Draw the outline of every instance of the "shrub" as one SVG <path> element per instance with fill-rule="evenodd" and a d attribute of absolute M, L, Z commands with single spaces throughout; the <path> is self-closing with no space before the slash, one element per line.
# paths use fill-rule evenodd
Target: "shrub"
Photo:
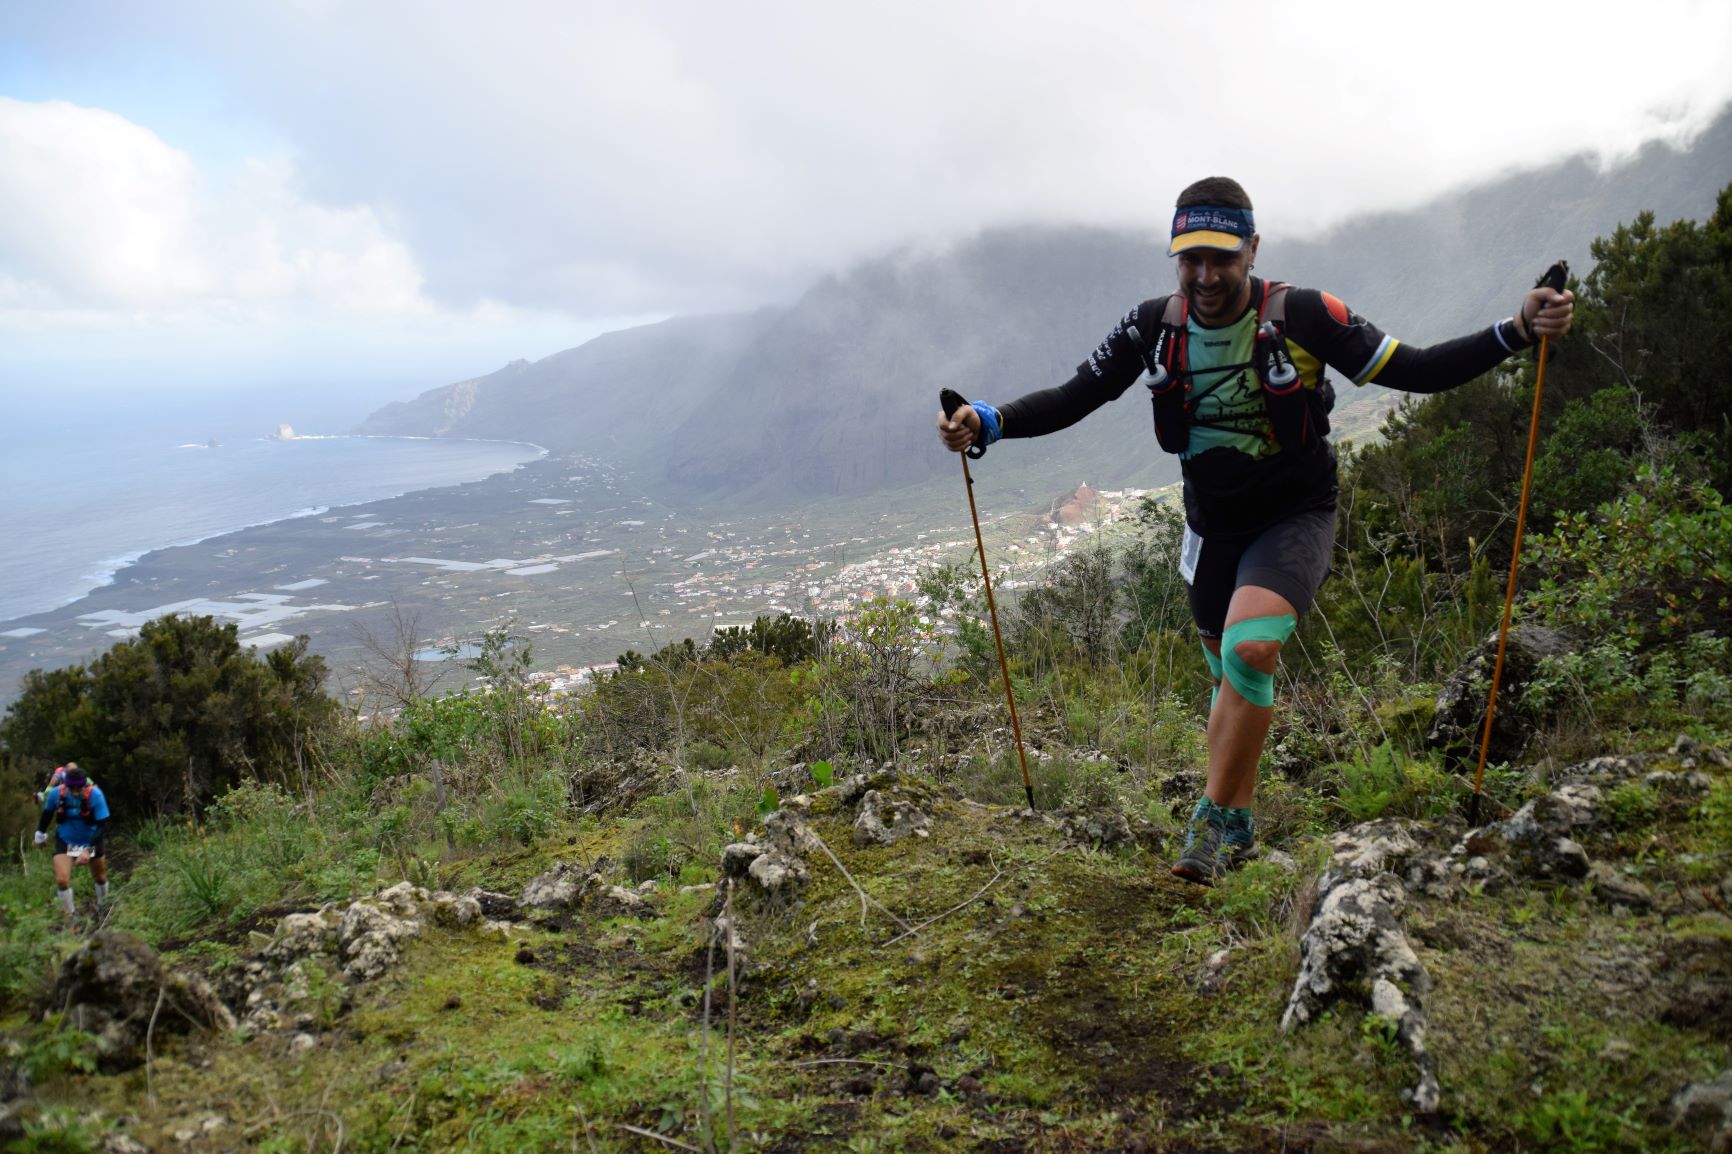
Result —
<path fill-rule="evenodd" d="M 1379 744 L 1367 758 L 1354 758 L 1329 766 L 1325 775 L 1335 783 L 1335 806 L 1352 822 L 1367 821 L 1390 814 L 1412 817 L 1435 817 L 1449 811 L 1460 789 L 1455 779 L 1433 759 L 1409 757 L 1386 742 Z"/>
<path fill-rule="evenodd" d="M 237 782 L 259 779 L 305 783 L 305 759 L 311 745 L 334 722 L 337 706 L 323 691 L 326 670 L 322 658 L 308 653 L 304 636 L 263 656 L 241 646 L 235 624 L 218 625 L 213 618 L 172 615 L 143 624 L 136 639 L 119 642 L 87 666 L 27 674 L 20 697 L 8 707 L 0 729 L 0 741 L 10 758 L 37 764 L 42 770 L 74 757 L 89 766 L 121 822 L 152 813 L 194 811 Z"/>
<path fill-rule="evenodd" d="M 1635 485 L 1621 497 L 1593 511 L 1563 516 L 1552 533 L 1533 540 L 1530 554 L 1541 583 L 1529 602 L 1545 621 L 1585 636 L 1617 637 L 1640 649 L 1700 632 L 1721 636 L 1732 634 L 1732 511 L 1710 487 L 1685 481 L 1673 468 L 1641 469 Z"/>
<path fill-rule="evenodd" d="M 0 872 L 0 920 L 5 932 L 0 934 L 0 1005 L 14 1006 L 34 998 L 43 992 L 52 981 L 53 960 L 57 946 L 64 940 L 58 931 L 58 914 L 52 906 L 52 878 L 46 869 L 32 872 L 34 876 L 27 876 L 23 871 L 10 868 Z"/>
<path fill-rule="evenodd" d="M 90 1074 L 97 1069 L 97 1044 L 99 1040 L 95 1036 L 67 1025 L 63 1014 L 52 1013 L 34 1030 L 23 1057 L 23 1067 L 32 1082 L 38 1084 L 63 1074 Z"/>

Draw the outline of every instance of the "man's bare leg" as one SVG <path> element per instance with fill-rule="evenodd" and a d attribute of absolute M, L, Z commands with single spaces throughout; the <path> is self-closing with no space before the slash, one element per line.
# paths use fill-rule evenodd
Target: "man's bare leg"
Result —
<path fill-rule="evenodd" d="M 1193 814 L 1190 834 L 1172 872 L 1191 881 L 1209 884 L 1220 872 L 1255 852 L 1250 806 L 1255 788 L 1258 765 L 1273 717 L 1273 708 L 1248 699 L 1232 681 L 1229 660 L 1213 701 L 1208 729 L 1209 764 L 1204 797 Z M 1238 588 L 1230 602 L 1225 626 L 1261 618 L 1297 618 L 1296 610 L 1284 597 L 1264 587 L 1248 586 Z M 1281 641 L 1269 639 L 1242 639 L 1235 642 L 1232 655 L 1255 672 L 1272 677 L 1279 660 Z M 1204 640 L 1204 644 L 1216 658 L 1223 658 L 1220 640 Z M 1281 622 L 1281 627 L 1265 629 L 1285 636 L 1290 625 Z M 1252 696 L 1266 696 L 1252 684 Z"/>
<path fill-rule="evenodd" d="M 67 854 L 56 854 L 53 858 L 53 865 L 58 901 L 65 913 L 70 916 L 76 913 L 71 885 L 72 871 L 72 857 Z"/>
<path fill-rule="evenodd" d="M 1218 806 L 1239 808 L 1251 806 L 1259 761 L 1272 721 L 1273 709 L 1247 701 L 1229 679 L 1223 678 L 1210 716 L 1208 728 L 1208 768 L 1205 795 Z M 1229 625 L 1256 617 L 1298 616 L 1294 607 L 1281 595 L 1263 587 L 1245 585 L 1234 592 L 1224 624 Z M 1277 667 L 1282 644 L 1274 641 L 1240 641 L 1234 651 L 1256 670 L 1272 675 Z M 1203 643 L 1219 656 L 1220 641 L 1210 640 Z"/>

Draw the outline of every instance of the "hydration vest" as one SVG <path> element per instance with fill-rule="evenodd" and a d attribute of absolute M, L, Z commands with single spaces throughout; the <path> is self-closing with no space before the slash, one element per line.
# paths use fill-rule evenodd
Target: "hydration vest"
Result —
<path fill-rule="evenodd" d="M 56 818 L 62 821 L 70 817 L 94 820 L 91 808 L 91 800 L 94 783 L 87 780 L 83 788 L 75 792 L 63 783 L 55 787 L 57 795 L 56 808 Z M 75 812 L 69 812 L 69 799 L 72 795 L 79 797 L 79 806 Z"/>
<path fill-rule="evenodd" d="M 1162 449 L 1175 454 L 1188 450 L 1192 426 L 1198 425 L 1269 436 L 1284 451 L 1316 451 L 1329 431 L 1328 414 L 1334 405 L 1334 387 L 1324 376 L 1315 388 L 1306 388 L 1289 354 L 1284 336 L 1286 283 L 1253 280 L 1259 322 L 1250 362 L 1207 370 L 1218 375 L 1214 383 L 1197 390 L 1188 365 L 1188 301 L 1182 292 L 1169 295 L 1162 304 L 1160 328 L 1152 348 L 1133 324 L 1125 330 L 1143 360 L 1148 373 L 1156 437 Z M 1257 374 L 1271 430 L 1247 428 L 1239 422 L 1201 420 L 1195 415 L 1198 403 L 1232 378 L 1233 371 L 1252 367 Z"/>

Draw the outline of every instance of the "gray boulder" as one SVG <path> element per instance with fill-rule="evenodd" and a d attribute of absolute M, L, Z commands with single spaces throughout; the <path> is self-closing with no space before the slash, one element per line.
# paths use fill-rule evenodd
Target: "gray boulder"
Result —
<path fill-rule="evenodd" d="M 423 925 L 418 919 L 400 913 L 400 903 L 364 899 L 353 902 L 344 913 L 338 929 L 338 944 L 345 974 L 358 981 L 373 980 L 398 963 L 404 942 L 420 935 Z"/>
<path fill-rule="evenodd" d="M 930 817 L 909 802 L 893 797 L 888 798 L 878 790 L 869 790 L 861 797 L 860 808 L 853 829 L 853 840 L 858 845 L 888 845 L 911 837 L 926 837 L 930 835 Z"/>
<path fill-rule="evenodd" d="M 226 1031 L 236 1028 L 236 1019 L 204 980 L 167 968 L 156 953 L 139 938 L 121 931 L 100 931 L 63 963 L 48 1004 L 55 1009 L 65 1008 L 70 1024 L 97 1037 L 96 1047 L 101 1065 L 111 1073 L 131 1069 L 144 1062 L 147 1035 L 184 1034 L 194 1031 Z"/>
<path fill-rule="evenodd" d="M 803 859 L 785 854 L 776 850 L 771 850 L 753 860 L 747 874 L 772 904 L 783 905 L 791 903 L 803 889 L 809 878 L 809 871 Z"/>
<path fill-rule="evenodd" d="M 1066 812 L 1059 819 L 1059 831 L 1069 841 L 1100 849 L 1132 849 L 1137 843 L 1137 836 L 1126 816 L 1116 809 L 1101 808 L 1088 810 Z"/>
<path fill-rule="evenodd" d="M 1494 890 L 1514 876 L 1531 879 L 1577 881 L 1587 878 L 1592 866 L 1585 849 L 1572 836 L 1597 824 L 1601 819 L 1602 794 L 1593 785 L 1566 785 L 1553 793 L 1528 802 L 1510 818 L 1470 832 L 1451 852 L 1464 878 Z"/>
<path fill-rule="evenodd" d="M 1602 862 L 1595 862 L 1590 868 L 1588 878 L 1593 884 L 1595 894 L 1609 905 L 1637 911 L 1648 910 L 1654 902 L 1651 890 L 1645 884 Z"/>
<path fill-rule="evenodd" d="M 1572 641 L 1562 632 L 1536 625 L 1518 625 L 1509 632 L 1487 759 L 1491 764 L 1517 760 L 1536 728 L 1548 719 L 1524 700 L 1524 687 L 1533 680 L 1544 659 L 1564 656 L 1573 649 Z M 1432 727 L 1427 735 L 1427 745 L 1459 759 L 1477 758 L 1497 648 L 1497 634 L 1494 630 L 1445 683 L 1438 696 Z"/>
<path fill-rule="evenodd" d="M 559 862 L 550 869 L 528 882 L 519 900 L 519 906 L 530 909 L 549 911 L 564 911 L 575 907 L 580 902 L 587 881 L 592 871 L 578 862 Z"/>
<path fill-rule="evenodd" d="M 1732 1150 L 1732 1069 L 1728 1069 L 1712 1082 L 1688 1084 L 1673 1095 L 1667 1106 L 1668 1121 L 1673 1128 L 1702 1142 L 1704 1149 L 1719 1154 Z"/>
<path fill-rule="evenodd" d="M 480 900 L 475 893 L 458 895 L 443 890 L 432 894 L 430 906 L 431 918 L 435 924 L 448 929 L 466 929 L 476 926 L 486 920 Z"/>
<path fill-rule="evenodd" d="M 1422 1113 L 1436 1112 L 1441 1098 L 1436 1061 L 1428 1050 L 1424 1000 L 1431 988 L 1430 976 L 1408 938 L 1399 913 L 1407 898 L 1403 883 L 1393 869 L 1412 869 L 1426 858 L 1409 822 L 1372 822 L 1336 836 L 1332 866 L 1319 880 L 1317 906 L 1301 943 L 1301 965 L 1281 1023 L 1284 1032 L 1302 1027 L 1335 1002 L 1350 999 L 1393 1023 L 1397 1038 L 1414 1060 L 1419 1081 L 1403 1095 Z"/>
<path fill-rule="evenodd" d="M 721 865 L 723 877 L 751 883 L 771 905 L 786 908 L 796 903 L 809 878 L 808 855 L 823 853 L 822 843 L 806 824 L 798 811 L 785 807 L 766 816 L 763 836 L 751 835 L 746 841 L 732 844 L 724 848 Z"/>
<path fill-rule="evenodd" d="M 658 916 L 657 911 L 645 897 L 631 889 L 610 885 L 600 890 L 590 902 L 596 913 L 603 917 L 652 918 Z"/>
<path fill-rule="evenodd" d="M 263 957 L 273 962 L 288 963 L 304 958 L 326 953 L 334 953 L 337 945 L 337 929 L 335 919 L 322 911 L 315 913 L 290 913 L 280 920 L 275 934 L 262 952 Z"/>

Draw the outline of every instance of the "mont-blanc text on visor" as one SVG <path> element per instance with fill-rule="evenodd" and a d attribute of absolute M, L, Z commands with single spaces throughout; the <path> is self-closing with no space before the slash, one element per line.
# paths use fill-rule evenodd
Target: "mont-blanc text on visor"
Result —
<path fill-rule="evenodd" d="M 1223 206 L 1198 205 L 1179 208 L 1175 212 L 1168 255 L 1172 256 L 1191 249 L 1203 247 L 1235 252 L 1242 250 L 1246 240 L 1256 232 L 1252 210 Z"/>

